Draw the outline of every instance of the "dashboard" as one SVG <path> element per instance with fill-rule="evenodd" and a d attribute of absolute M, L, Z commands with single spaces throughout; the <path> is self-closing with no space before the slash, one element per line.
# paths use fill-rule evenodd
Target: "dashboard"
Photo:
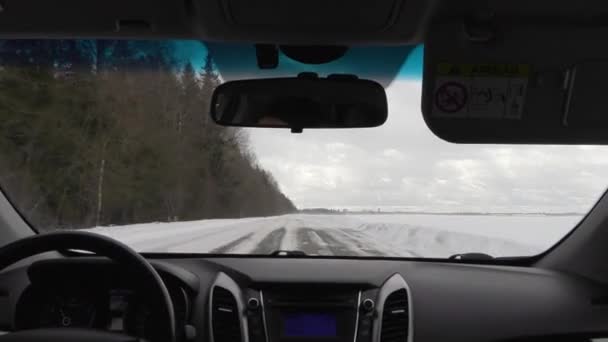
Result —
<path fill-rule="evenodd" d="M 241 257 L 185 258 L 149 259 L 167 286 L 174 305 L 179 341 L 247 342 L 372 342 L 453 341 L 535 341 L 540 340 L 587 341 L 591 338 L 608 336 L 608 287 L 568 275 L 536 268 L 395 260 L 302 258 L 251 258 Z M 45 260 L 0 274 L 0 330 L 16 330 L 49 327 L 79 327 L 121 332 L 155 342 L 156 329 L 163 324 L 155 318 L 154 299 L 147 294 L 146 285 L 130 278 L 128 271 L 105 259 L 94 257 L 71 257 Z"/>

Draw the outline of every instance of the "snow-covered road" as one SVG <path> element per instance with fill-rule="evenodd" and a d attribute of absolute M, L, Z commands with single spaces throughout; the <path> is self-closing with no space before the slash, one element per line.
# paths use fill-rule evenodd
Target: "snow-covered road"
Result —
<path fill-rule="evenodd" d="M 264 254 L 279 250 L 298 250 L 310 255 L 432 257 L 447 257 L 455 253 L 480 252 L 496 256 L 534 255 L 541 252 L 552 245 L 576 223 L 577 217 L 550 218 L 551 230 L 543 234 L 522 230 L 522 222 L 526 222 L 530 227 L 539 226 L 541 222 L 547 225 L 547 217 L 528 217 L 516 222 L 510 217 L 497 217 L 478 227 L 466 222 L 457 225 L 460 219 L 443 215 L 437 223 L 419 215 L 316 215 L 294 214 L 273 217 L 238 219 L 224 219 L 184 222 L 135 224 L 127 226 L 99 227 L 89 230 L 121 240 L 138 251 L 151 252 Z M 500 229 L 500 220 L 511 220 L 502 224 L 515 230 L 520 229 L 520 235 Z M 488 217 L 478 216 L 483 219 L 487 221 Z"/>

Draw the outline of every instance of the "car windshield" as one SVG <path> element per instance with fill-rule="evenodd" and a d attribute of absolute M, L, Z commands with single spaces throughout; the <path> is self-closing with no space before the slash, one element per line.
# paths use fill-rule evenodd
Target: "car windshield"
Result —
<path fill-rule="evenodd" d="M 258 69 L 254 45 L 208 44 L 197 41 L 62 40 L 5 40 L 0 42 L 0 187 L 21 215 L 40 233 L 63 229 L 82 229 L 114 237 L 141 252 L 237 254 L 272 254 L 283 250 L 315 255 L 444 258 L 464 253 L 483 253 L 496 257 L 529 256 L 543 252 L 564 237 L 590 209 L 606 187 L 607 148 L 582 146 L 460 145 L 439 140 L 425 125 L 420 109 L 423 47 L 356 47 L 334 62 L 315 65 L 301 64 L 281 53 L 278 68 Z M 352 74 L 379 82 L 387 89 L 389 120 L 378 128 L 309 130 L 297 135 L 286 129 L 225 128 L 214 124 L 207 113 L 214 87 L 229 80 L 298 75 L 301 71 L 321 74 Z"/>

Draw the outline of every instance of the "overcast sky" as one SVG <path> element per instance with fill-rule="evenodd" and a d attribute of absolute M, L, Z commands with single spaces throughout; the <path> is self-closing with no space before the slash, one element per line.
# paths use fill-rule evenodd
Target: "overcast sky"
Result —
<path fill-rule="evenodd" d="M 315 207 L 425 210 L 429 211 L 536 212 L 587 212 L 608 185 L 608 147 L 568 146 L 457 145 L 445 142 L 434 136 L 424 124 L 420 110 L 421 88 L 420 80 L 396 80 L 387 90 L 389 102 L 389 119 L 382 127 L 369 129 L 329 130 L 305 130 L 303 134 L 291 134 L 288 130 L 266 129 L 250 129 L 249 134 L 253 150 L 262 166 L 272 172 L 284 192 L 301 208 Z"/>

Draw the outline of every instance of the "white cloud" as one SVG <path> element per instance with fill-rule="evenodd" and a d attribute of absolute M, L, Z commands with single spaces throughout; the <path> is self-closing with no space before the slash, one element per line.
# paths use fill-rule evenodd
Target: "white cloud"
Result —
<path fill-rule="evenodd" d="M 421 85 L 416 81 L 400 81 L 393 83 L 387 91 L 389 102 L 389 121 L 379 128 L 343 130 L 306 130 L 301 134 L 291 134 L 288 130 L 250 129 L 252 148 L 261 165 L 272 172 L 283 190 L 300 207 L 415 208 L 419 210 L 456 211 L 587 211 L 608 185 L 608 147 L 590 146 L 457 145 L 440 140 L 426 127 L 420 112 Z"/>
<path fill-rule="evenodd" d="M 405 159 L 405 158 L 404 154 L 396 149 L 392 148 L 390 148 L 383 151 L 382 150 L 382 155 L 386 158 L 391 159 L 395 161 L 400 161 Z"/>

